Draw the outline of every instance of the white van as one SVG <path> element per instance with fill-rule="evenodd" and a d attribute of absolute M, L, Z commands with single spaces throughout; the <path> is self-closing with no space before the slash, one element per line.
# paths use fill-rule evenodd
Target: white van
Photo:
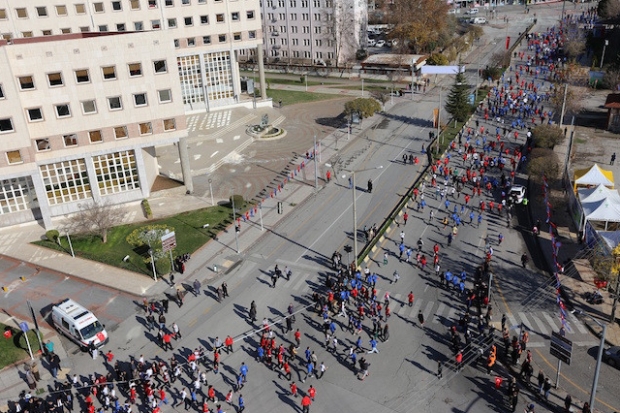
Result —
<path fill-rule="evenodd" d="M 476 17 L 472 19 L 471 18 L 471 23 L 476 24 L 486 24 L 487 22 L 486 18 L 482 17 Z"/>
<path fill-rule="evenodd" d="M 472 15 L 478 14 L 479 13 L 479 9 L 477 8 L 472 8 L 465 12 L 465 14 Z"/>
<path fill-rule="evenodd" d="M 57 304 L 52 307 L 52 321 L 57 330 L 79 345 L 82 350 L 87 350 L 92 342 L 97 347 L 103 346 L 108 340 L 108 335 L 104 327 L 93 313 L 73 300 L 68 298 Z"/>

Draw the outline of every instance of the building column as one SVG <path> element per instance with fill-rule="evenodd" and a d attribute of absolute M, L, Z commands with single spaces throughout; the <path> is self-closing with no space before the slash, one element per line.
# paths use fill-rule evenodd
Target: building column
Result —
<path fill-rule="evenodd" d="M 179 139 L 178 146 L 179 156 L 183 178 L 184 183 L 186 188 L 186 194 L 191 194 L 194 192 L 193 183 L 191 172 L 190 162 L 188 152 L 188 148 L 187 137 L 183 137 Z"/>
<path fill-rule="evenodd" d="M 232 49 L 230 53 L 231 65 L 231 72 L 233 79 L 232 83 L 233 87 L 233 93 L 235 98 L 235 103 L 239 103 L 241 98 L 241 78 L 240 71 L 238 63 L 238 58 L 237 53 L 239 52 Z"/>
<path fill-rule="evenodd" d="M 140 187 L 142 198 L 147 199 L 150 195 L 150 186 L 148 178 L 148 174 L 146 169 L 144 156 L 142 152 L 143 149 L 139 147 L 133 149 L 136 162 L 136 166 L 138 171 L 138 175 Z"/>
<path fill-rule="evenodd" d="M 259 73 L 259 77 L 261 97 L 262 101 L 267 99 L 266 84 L 264 66 L 263 59 L 264 61 L 264 52 L 261 44 L 257 48 L 257 56 Z"/>
<path fill-rule="evenodd" d="M 51 213 L 47 196 L 44 183 L 39 172 L 31 174 L 31 178 L 36 196 L 38 205 L 41 215 L 43 221 L 43 225 L 46 230 L 52 229 L 53 228 L 52 224 Z"/>
<path fill-rule="evenodd" d="M 99 188 L 97 175 L 95 171 L 93 160 L 93 156 L 85 156 L 85 164 L 89 179 L 92 197 L 94 202 L 98 205 L 101 201 L 101 194 Z"/>

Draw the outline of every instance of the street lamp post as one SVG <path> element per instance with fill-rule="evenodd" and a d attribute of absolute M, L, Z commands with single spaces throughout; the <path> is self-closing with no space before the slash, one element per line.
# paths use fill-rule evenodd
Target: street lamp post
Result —
<path fill-rule="evenodd" d="M 235 204 L 234 199 L 235 199 L 234 188 L 233 190 L 233 195 L 231 196 L 233 211 L 233 222 L 235 234 L 236 249 L 236 253 L 239 253 L 239 244 L 237 227 L 236 218 Z"/>
<path fill-rule="evenodd" d="M 150 257 L 151 262 L 152 270 L 154 277 L 155 282 L 157 282 L 157 277 L 155 265 L 154 260 L 154 252 L 152 248 L 149 248 L 148 253 Z"/>
<path fill-rule="evenodd" d="M 604 60 L 606 47 L 608 46 L 609 42 L 608 40 L 605 40 L 604 43 L 600 65 L 601 70 L 603 67 Z"/>
<path fill-rule="evenodd" d="M 378 169 L 382 169 L 384 167 L 381 165 L 374 168 L 362 169 L 363 170 L 352 171 L 344 170 L 351 174 L 352 192 L 353 199 L 352 200 L 353 226 L 353 242 L 354 262 L 357 269 L 357 261 L 358 257 L 357 234 L 357 222 L 356 199 L 356 173 L 372 170 Z M 343 178 L 347 177 L 343 174 Z"/>
<path fill-rule="evenodd" d="M 210 192 L 211 202 L 212 206 L 214 206 L 214 201 L 212 187 L 212 180 L 210 177 L 208 180 Z"/>
<path fill-rule="evenodd" d="M 317 153 L 317 138 L 315 133 L 314 137 L 313 154 L 315 169 L 315 190 L 318 190 L 318 172 Z"/>
<path fill-rule="evenodd" d="M 597 324 L 602 329 L 599 348 L 597 358 L 594 376 L 591 390 L 589 403 L 591 411 L 594 411 L 594 405 L 595 401 L 599 375 L 600 371 L 600 367 L 602 363 L 602 358 L 604 350 L 607 324 L 603 324 L 593 317 L 588 314 L 578 310 L 576 312 L 580 315 L 585 316 L 589 318 Z"/>

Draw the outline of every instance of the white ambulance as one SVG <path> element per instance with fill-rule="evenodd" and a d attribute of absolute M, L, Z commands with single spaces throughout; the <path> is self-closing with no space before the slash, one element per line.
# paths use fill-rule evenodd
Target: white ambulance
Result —
<path fill-rule="evenodd" d="M 68 298 L 57 304 L 52 307 L 52 321 L 57 330 L 79 345 L 82 350 L 87 350 L 92 342 L 97 347 L 103 346 L 108 340 L 108 335 L 104 327 L 93 313 L 73 300 Z"/>

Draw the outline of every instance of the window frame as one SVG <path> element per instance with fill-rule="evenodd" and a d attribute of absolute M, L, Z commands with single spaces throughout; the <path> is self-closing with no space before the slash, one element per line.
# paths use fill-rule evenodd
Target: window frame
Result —
<path fill-rule="evenodd" d="M 172 101 L 172 90 L 170 89 L 162 89 L 157 91 L 158 99 L 158 103 L 160 104 L 164 104 L 171 103 Z M 163 100 L 162 97 L 162 92 L 167 92 L 168 94 L 168 98 L 167 100 Z"/>
<path fill-rule="evenodd" d="M 47 6 L 36 6 L 35 9 L 37 16 L 38 17 L 49 17 L 47 10 Z M 41 14 L 40 11 L 43 11 L 44 13 L 45 14 Z M 41 9 L 43 10 L 40 10 Z"/>
<path fill-rule="evenodd" d="M 28 12 L 27 8 L 23 7 L 19 7 L 21 8 L 15 8 L 15 11 L 17 19 L 28 19 Z M 23 14 L 21 17 L 20 14 Z"/>
<path fill-rule="evenodd" d="M 13 122 L 11 117 L 7 117 L 5 118 L 1 118 L 0 121 L 0 125 L 1 125 L 3 121 L 8 121 L 10 124 L 10 129 L 8 129 L 2 130 L 0 127 L 0 134 L 5 134 L 15 132 L 15 126 Z"/>
<path fill-rule="evenodd" d="M 82 114 L 85 115 L 90 115 L 98 113 L 97 105 L 95 99 L 90 99 L 88 100 L 84 100 L 80 101 L 80 105 L 82 109 Z M 83 106 L 87 103 L 92 103 L 93 107 L 93 111 L 87 112 L 85 106 Z"/>
<path fill-rule="evenodd" d="M 68 10 L 66 6 L 67 5 L 54 5 L 55 11 L 57 16 L 61 17 L 69 15 L 68 14 Z M 64 13 L 61 13 L 61 12 L 64 8 Z"/>
<path fill-rule="evenodd" d="M 87 132 L 90 144 L 95 144 L 102 143 L 104 142 L 102 130 L 98 129 L 100 130 L 91 130 Z M 93 141 L 92 136 L 93 138 L 93 134 L 97 134 L 99 136 L 99 140 L 95 141 Z"/>
<path fill-rule="evenodd" d="M 101 70 L 103 81 L 111 81 L 116 80 L 118 79 L 116 71 L 116 66 L 114 65 L 110 65 L 112 66 L 101 66 Z M 105 77 L 110 75 L 106 73 L 106 69 L 112 69 L 112 77 Z"/>
<path fill-rule="evenodd" d="M 63 143 L 64 147 L 73 147 L 78 146 L 78 135 L 74 133 L 70 134 L 62 135 Z M 67 143 L 69 139 L 71 139 L 75 142 L 71 144 L 69 144 Z"/>
<path fill-rule="evenodd" d="M 34 141 L 35 148 L 36 152 L 44 152 L 51 151 L 51 147 L 50 140 L 49 138 L 39 138 Z M 47 143 L 47 148 L 43 149 L 40 148 L 40 143 L 42 143 L 45 142 Z"/>
<path fill-rule="evenodd" d="M 231 12 L 231 21 L 234 22 L 239 22 L 240 20 L 240 13 L 238 12 Z"/>
<path fill-rule="evenodd" d="M 200 18 L 200 24 L 203 25 L 208 25 L 209 23 L 209 15 L 201 15 Z"/>
<path fill-rule="evenodd" d="M 204 35 L 206 36 L 202 36 L 202 40 L 203 44 L 208 45 L 212 44 L 211 35 Z"/>
<path fill-rule="evenodd" d="M 48 85 L 50 88 L 64 86 L 64 79 L 62 75 L 62 72 L 51 72 L 46 74 Z M 49 77 L 52 75 L 59 75 L 60 83 L 56 84 L 52 84 L 52 79 Z"/>
<path fill-rule="evenodd" d="M 68 118 L 72 116 L 72 112 L 69 103 L 62 103 L 60 104 L 56 104 L 54 105 L 54 109 L 56 116 L 57 119 L 61 119 Z M 66 108 L 67 114 L 62 114 L 58 111 L 62 108 Z"/>
<path fill-rule="evenodd" d="M 115 140 L 121 140 L 129 138 L 129 136 L 128 127 L 125 125 L 119 125 L 121 126 L 117 126 L 113 127 L 113 129 Z M 121 128 L 124 132 L 124 136 L 119 137 L 117 134 L 117 130 Z"/>
<path fill-rule="evenodd" d="M 216 16 L 216 23 L 225 23 L 225 14 L 223 13 L 217 13 Z"/>
<path fill-rule="evenodd" d="M 87 84 L 91 83 L 91 79 L 90 72 L 88 68 L 84 69 L 76 69 L 74 70 L 75 78 L 77 84 Z M 80 77 L 79 72 L 85 72 L 88 79 L 86 80 L 80 80 Z"/>
<path fill-rule="evenodd" d="M 168 119 L 164 119 L 163 122 L 163 128 L 164 132 L 168 132 L 175 131 L 176 129 L 176 118 L 170 118 Z M 167 123 L 170 122 L 172 123 L 172 128 L 167 128 Z"/>
<path fill-rule="evenodd" d="M 187 16 L 183 18 L 184 22 L 184 27 L 190 27 L 194 26 L 194 23 L 193 16 Z"/>
<path fill-rule="evenodd" d="M 143 72 L 142 63 L 140 62 L 133 62 L 127 64 L 128 72 L 130 78 L 141 77 L 145 74 Z M 132 70 L 132 66 L 136 66 L 134 65 L 139 65 L 138 69 L 136 74 L 132 74 Z M 133 70 L 135 73 L 136 71 L 137 70 Z"/>
<path fill-rule="evenodd" d="M 136 93 L 132 94 L 134 106 L 137 107 L 144 107 L 148 106 L 148 97 L 146 92 L 138 92 L 140 93 Z M 139 96 L 143 96 L 144 98 L 144 103 L 138 103 L 138 100 L 137 100 Z"/>
<path fill-rule="evenodd" d="M 123 9 L 122 2 L 119 0 L 113 0 L 112 2 L 111 0 L 112 12 L 119 12 L 123 11 Z M 116 10 L 115 5 L 118 5 L 119 8 L 117 9 Z"/>
<path fill-rule="evenodd" d="M 146 122 L 139 122 L 138 125 L 139 132 L 140 136 L 145 136 L 152 135 L 153 133 L 153 127 L 152 122 L 148 121 Z M 146 129 L 143 130 L 143 125 Z"/>
<path fill-rule="evenodd" d="M 78 3 L 74 5 L 76 15 L 81 15 L 86 14 L 86 7 L 85 3 Z"/>
<path fill-rule="evenodd" d="M 110 96 L 106 98 L 108 103 L 108 107 L 109 111 L 118 111 L 123 110 L 123 105 L 122 96 L 118 95 L 120 96 Z M 117 108 L 113 108 L 111 104 L 112 103 L 111 99 L 118 99 L 119 107 Z"/>
<path fill-rule="evenodd" d="M 92 3 L 93 7 L 93 13 L 99 14 L 101 13 L 105 13 L 105 7 L 103 2 L 94 2 Z M 98 10 L 99 9 L 101 10 Z"/>
<path fill-rule="evenodd" d="M 18 76 L 18 80 L 20 89 L 22 91 L 36 90 L 36 85 L 34 81 L 34 76 L 32 75 L 27 75 L 23 76 Z M 30 82 L 25 84 L 28 85 L 33 85 L 30 87 L 24 87 L 24 84 L 21 79 L 30 78 Z"/>
<path fill-rule="evenodd" d="M 139 10 L 141 9 L 140 4 L 140 0 L 129 0 L 130 8 L 130 10 Z M 133 7 L 136 6 L 138 7 Z"/>
<path fill-rule="evenodd" d="M 153 60 L 153 68 L 155 75 L 168 73 L 168 68 L 167 61 L 168 60 L 164 59 Z M 163 71 L 159 70 L 157 67 L 157 66 L 159 63 L 163 63 Z"/>
<path fill-rule="evenodd" d="M 26 108 L 27 118 L 29 123 L 33 123 L 40 122 L 44 121 L 45 119 L 43 112 L 42 107 L 35 107 L 31 108 Z M 31 111 L 35 111 L 35 110 L 39 112 L 40 116 L 41 117 L 37 119 L 33 119 L 31 115 Z"/>
<path fill-rule="evenodd" d="M 19 151 L 18 149 L 16 150 L 7 151 L 6 154 L 7 163 L 10 165 L 12 165 L 23 164 L 24 162 L 23 158 L 21 155 L 20 149 Z M 18 157 L 19 157 L 19 161 L 13 162 L 11 162 L 11 159 L 10 154 L 13 153 L 17 153 Z"/>

